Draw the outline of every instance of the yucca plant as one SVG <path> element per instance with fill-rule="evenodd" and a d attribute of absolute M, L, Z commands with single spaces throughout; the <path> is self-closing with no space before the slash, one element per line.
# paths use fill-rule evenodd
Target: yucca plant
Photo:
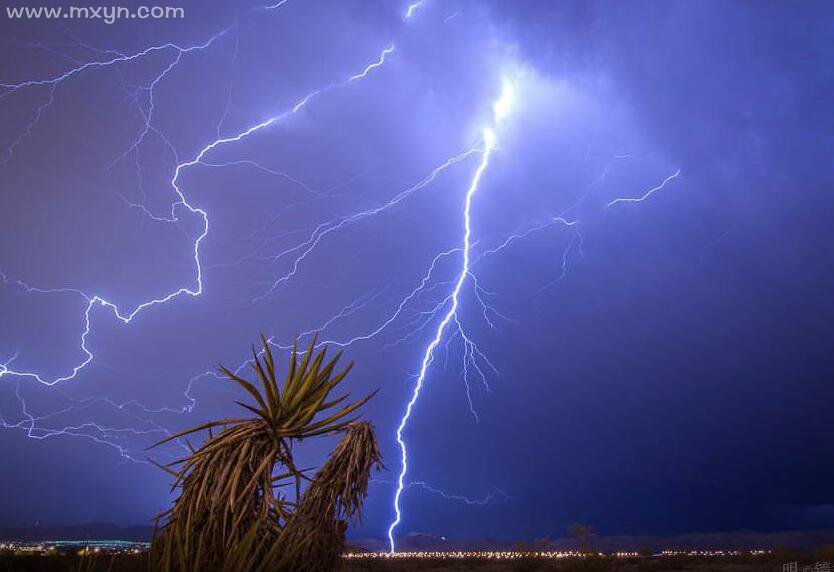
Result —
<path fill-rule="evenodd" d="M 207 439 L 187 457 L 163 467 L 175 477 L 174 488 L 181 490 L 171 509 L 158 517 L 151 550 L 154 569 L 172 571 L 223 570 L 233 572 L 288 570 L 331 570 L 342 549 L 348 520 L 359 518 L 371 470 L 380 466 L 380 457 L 373 429 L 368 423 L 358 422 L 353 413 L 374 395 L 349 404 L 347 394 L 331 400 L 330 393 L 345 378 L 353 363 L 335 374 L 341 352 L 325 363 L 327 348 L 317 350 L 314 338 L 301 358 L 294 344 L 283 384 L 279 384 L 272 352 L 264 336 L 260 353 L 253 347 L 252 368 L 259 382 L 260 388 L 222 366 L 221 372 L 251 395 L 253 403 L 235 402 L 253 415 L 207 423 L 171 436 L 158 444 L 207 431 Z M 292 448 L 301 439 L 339 432 L 346 433 L 322 469 L 312 478 L 294 463 Z"/>

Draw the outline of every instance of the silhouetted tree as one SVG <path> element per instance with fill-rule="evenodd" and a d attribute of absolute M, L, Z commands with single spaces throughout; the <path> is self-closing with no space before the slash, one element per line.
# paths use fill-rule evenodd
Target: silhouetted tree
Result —
<path fill-rule="evenodd" d="M 174 487 L 181 490 L 171 509 L 159 516 L 152 544 L 153 570 L 186 572 L 211 571 L 226 572 L 331 571 L 344 548 L 344 534 L 350 520 L 359 518 L 371 470 L 380 466 L 380 455 L 372 426 L 349 416 L 373 396 L 343 406 L 335 412 L 327 412 L 346 401 L 347 395 L 329 400 L 330 392 L 345 378 L 352 364 L 336 375 L 334 371 L 341 352 L 325 364 L 326 348 L 318 351 L 313 339 L 301 359 L 294 345 L 284 381 L 279 387 L 272 352 L 264 337 L 260 353 L 253 348 L 252 368 L 260 383 L 261 389 L 221 366 L 222 373 L 249 393 L 254 403 L 236 402 L 254 416 L 213 421 L 167 438 L 162 443 L 207 430 L 208 439 L 187 457 L 164 467 L 175 479 Z M 305 438 L 334 433 L 345 434 L 327 461 L 312 479 L 295 465 L 292 446 Z"/>

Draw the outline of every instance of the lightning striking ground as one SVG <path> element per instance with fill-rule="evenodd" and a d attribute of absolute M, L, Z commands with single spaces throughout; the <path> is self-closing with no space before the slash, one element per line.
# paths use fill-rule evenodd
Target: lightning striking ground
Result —
<path fill-rule="evenodd" d="M 388 534 L 391 552 L 395 551 L 394 531 L 401 521 L 400 499 L 402 495 L 404 486 L 404 480 L 408 470 L 407 455 L 407 450 L 403 435 L 404 430 L 418 399 L 427 375 L 427 371 L 434 358 L 434 351 L 440 343 L 448 325 L 454 318 L 458 308 L 460 292 L 469 272 L 469 262 L 471 243 L 471 219 L 470 215 L 472 200 L 477 190 L 482 176 L 488 164 L 494 141 L 490 138 L 485 137 L 482 160 L 477 169 L 466 195 L 465 204 L 465 226 L 462 269 L 453 289 L 449 309 L 435 331 L 435 335 L 426 350 L 411 398 L 407 404 L 405 412 L 396 431 L 396 438 L 401 454 L 401 469 L 398 479 L 398 485 L 394 499 L 395 520 L 389 525 Z"/>
<path fill-rule="evenodd" d="M 489 164 L 490 157 L 496 145 L 496 134 L 492 127 L 484 127 L 483 134 L 481 160 L 476 169 L 465 195 L 463 214 L 463 223 L 462 260 L 460 269 L 449 298 L 448 308 L 436 328 L 434 336 L 424 352 L 419 371 L 411 397 L 406 406 L 405 411 L 396 430 L 396 440 L 400 448 L 401 466 L 393 502 L 395 516 L 388 529 L 390 551 L 394 552 L 396 548 L 394 536 L 394 532 L 402 519 L 400 502 L 404 489 L 406 476 L 408 472 L 408 455 L 403 433 L 419 398 L 430 366 L 434 360 L 434 352 L 441 342 L 450 323 L 456 321 L 461 291 L 470 273 L 470 263 L 472 243 L 472 220 L 471 211 L 474 198 L 480 186 L 481 180 Z M 513 100 L 513 88 L 509 83 L 505 83 L 501 96 L 494 104 L 494 119 L 496 123 L 503 119 L 508 112 Z"/>
<path fill-rule="evenodd" d="M 130 85 L 122 79 L 125 98 L 133 103 L 143 120 L 130 145 L 112 163 L 133 155 L 139 191 L 145 196 L 138 150 L 153 136 L 158 137 L 176 160 L 168 183 L 175 197 L 167 213 L 154 213 L 147 205 L 122 197 L 126 203 L 157 223 L 174 224 L 186 217 L 198 219 L 201 229 L 192 244 L 193 279 L 189 284 L 126 309 L 109 298 L 70 287 L 35 287 L 0 273 L 2 284 L 34 296 L 68 296 L 77 301 L 80 309 L 78 343 L 82 356 L 80 361 L 53 378 L 31 368 L 15 367 L 17 352 L 0 364 L 0 378 L 18 378 L 13 391 L 21 412 L 20 418 L 8 419 L 0 415 L 0 426 L 25 432 L 33 440 L 63 435 L 87 440 L 110 447 L 127 460 L 145 462 L 124 444 L 126 436 L 171 435 L 170 431 L 149 417 L 158 413 L 191 414 L 196 402 L 192 394 L 193 385 L 213 372 L 200 373 L 188 380 L 183 406 L 150 408 L 135 400 L 117 402 L 101 396 L 80 400 L 61 394 L 70 405 L 43 415 L 27 405 L 20 381 L 29 378 L 55 392 L 61 392 L 60 384 L 73 379 L 95 359 L 89 345 L 95 311 L 102 308 L 125 325 L 145 310 L 184 297 L 199 297 L 204 291 L 204 271 L 207 267 L 200 250 L 209 232 L 209 212 L 195 205 L 192 192 L 181 190 L 181 174 L 197 167 L 216 169 L 242 166 L 284 179 L 318 200 L 335 195 L 320 191 L 291 174 L 264 166 L 255 160 L 212 161 L 214 150 L 246 140 L 306 108 L 314 99 L 368 77 L 386 64 L 396 48 L 390 44 L 356 73 L 307 93 L 284 111 L 234 133 L 221 135 L 231 100 L 231 91 L 215 130 L 216 138 L 202 147 L 190 160 L 181 161 L 173 144 L 154 123 L 155 89 L 190 55 L 203 52 L 230 35 L 232 25 L 199 44 L 166 43 L 131 53 L 82 46 L 100 59 L 86 62 L 71 58 L 75 67 L 54 76 L 0 84 L 0 100 L 31 88 L 45 89 L 47 95 L 21 133 L 12 139 L 0 161 L 0 166 L 13 160 L 15 150 L 32 135 L 65 83 L 83 74 L 155 56 L 167 57 L 163 66 L 146 85 Z M 491 303 L 492 293 L 480 284 L 474 270 L 481 261 L 532 235 L 552 227 L 569 229 L 573 236 L 562 254 L 560 280 L 567 274 L 569 253 L 582 248 L 581 221 L 568 215 L 571 209 L 549 216 L 498 240 L 492 248 L 473 240 L 472 206 L 497 145 L 499 126 L 510 112 L 513 101 L 513 85 L 505 82 L 500 99 L 494 103 L 492 125 L 482 128 L 479 142 L 446 160 L 438 160 L 436 168 L 380 205 L 331 219 L 306 232 L 299 242 L 276 253 L 261 255 L 259 250 L 249 256 L 273 262 L 289 260 L 289 271 L 272 274 L 266 290 L 252 302 L 261 300 L 298 275 L 306 260 L 340 231 L 406 203 L 409 197 L 433 185 L 444 172 L 477 163 L 463 198 L 462 241 L 436 253 L 423 273 L 394 299 L 394 303 L 371 326 L 353 327 L 342 337 L 322 335 L 319 343 L 347 347 L 389 335 L 383 349 L 409 341 L 434 326 L 433 334 L 423 352 L 410 397 L 395 432 L 401 463 L 393 501 L 394 518 L 387 530 L 391 552 L 396 549 L 395 532 L 403 520 L 403 494 L 413 486 L 468 505 L 484 505 L 503 492 L 496 488 L 481 500 L 447 493 L 423 481 L 408 481 L 408 450 L 405 433 L 438 352 L 445 350 L 447 360 L 453 343 L 463 346 L 461 376 L 470 414 L 478 422 L 471 383 L 490 391 L 488 379 L 499 371 L 479 348 L 459 315 L 465 293 L 479 307 L 485 324 L 495 330 L 500 320 L 511 321 Z M 303 337 L 322 333 L 380 302 L 394 289 L 391 282 L 362 295 L 299 334 Z M 132 428 L 91 422 L 69 424 L 55 430 L 42 425 L 69 412 L 83 412 L 100 405 L 125 414 L 136 424 Z M 621 203 L 642 203 L 680 176 L 680 170 L 636 198 L 615 198 L 604 205 L 608 208 Z M 408 5 L 402 19 L 411 20 L 431 8 L 420 1 Z M 287 350 L 290 344 L 272 337 L 267 340 L 273 346 Z M 288 0 L 259 8 L 268 11 L 282 7 Z M 459 16 L 457 11 L 443 20 L 443 24 Z"/>

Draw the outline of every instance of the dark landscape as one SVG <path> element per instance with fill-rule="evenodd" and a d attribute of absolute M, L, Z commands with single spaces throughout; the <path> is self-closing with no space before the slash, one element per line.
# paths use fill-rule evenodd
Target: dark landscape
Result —
<path fill-rule="evenodd" d="M 591 540 L 594 549 L 606 553 L 622 551 L 650 551 L 655 554 L 665 550 L 683 551 L 760 550 L 814 551 L 822 549 L 828 545 L 834 546 L 834 530 L 819 530 L 815 531 L 786 531 L 767 533 L 748 531 L 670 536 L 629 535 L 603 536 L 594 535 Z M 83 526 L 50 527 L 46 526 L 19 528 L 9 527 L 0 529 L 0 541 L 11 541 L 32 543 L 63 540 L 96 541 L 118 540 L 139 543 L 150 542 L 153 528 L 149 526 L 122 527 L 108 523 L 90 523 Z M 533 539 L 525 541 L 499 541 L 486 539 L 462 541 L 448 540 L 439 535 L 410 533 L 402 539 L 402 551 L 500 551 L 517 549 L 521 544 L 529 549 L 560 551 L 580 550 L 580 546 L 576 538 L 564 537 Z M 385 552 L 386 538 L 348 538 L 348 548 L 357 551 Z"/>
<path fill-rule="evenodd" d="M 785 564 L 796 563 L 798 571 L 821 572 L 834 561 L 834 530 L 763 533 L 748 531 L 708 534 L 691 534 L 672 537 L 638 536 L 592 537 L 592 553 L 584 554 L 576 538 L 541 539 L 529 542 L 465 541 L 454 542 L 432 535 L 410 534 L 401 541 L 400 552 L 414 554 L 393 558 L 386 556 L 384 539 L 358 539 L 347 542 L 348 555 L 339 566 L 338 570 L 495 570 L 636 571 L 659 572 L 667 570 L 732 571 L 756 570 L 782 572 Z M 123 528 L 101 523 L 78 527 L 0 530 L 0 538 L 26 543 L 26 547 L 38 547 L 38 541 L 50 541 L 45 554 L 25 554 L 8 548 L 0 552 L 0 560 L 7 570 L 146 570 L 148 565 L 146 547 L 108 547 L 107 539 L 120 538 L 146 543 L 151 539 L 151 529 L 146 527 Z M 60 541 L 80 539 L 103 541 L 97 553 L 94 548 L 84 549 L 82 543 L 68 547 Z M 381 555 L 370 559 L 363 556 L 373 553 Z"/>

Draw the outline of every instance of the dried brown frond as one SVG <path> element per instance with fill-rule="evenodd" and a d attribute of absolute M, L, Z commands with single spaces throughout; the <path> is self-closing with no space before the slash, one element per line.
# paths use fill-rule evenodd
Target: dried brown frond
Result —
<path fill-rule="evenodd" d="M 362 504 L 367 494 L 367 487 L 372 469 L 381 467 L 381 458 L 373 428 L 368 422 L 358 422 L 352 424 L 346 429 L 346 433 L 306 491 L 273 550 L 281 556 L 278 561 L 279 569 L 303 572 L 322 572 L 333 570 L 344 548 L 344 537 L 349 521 L 360 519 Z"/>

